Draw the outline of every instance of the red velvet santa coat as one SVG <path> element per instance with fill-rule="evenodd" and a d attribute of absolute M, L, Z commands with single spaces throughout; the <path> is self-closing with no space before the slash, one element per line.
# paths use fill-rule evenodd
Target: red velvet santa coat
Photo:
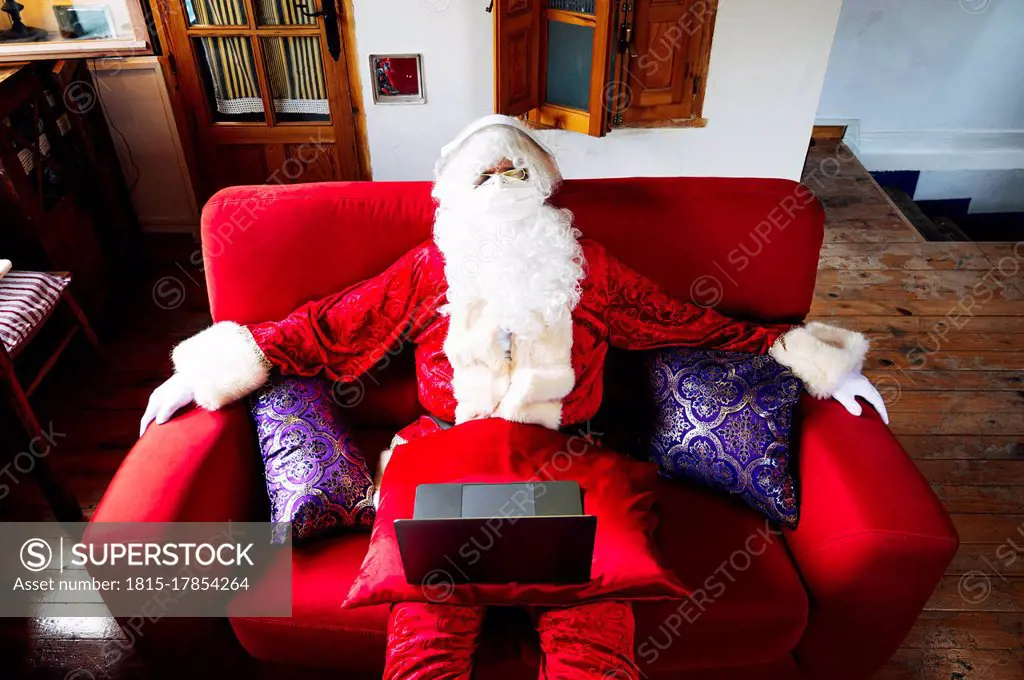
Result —
<path fill-rule="evenodd" d="M 380 275 L 327 298 L 304 305 L 282 321 L 247 326 L 267 360 L 284 374 L 309 376 L 322 372 L 333 380 L 354 380 L 407 340 L 414 343 L 420 403 L 432 414 L 446 421 L 456 420 L 457 403 L 453 389 L 453 369 L 444 348 L 450 320 L 438 310 L 445 302 L 444 258 L 432 241 L 411 250 Z M 624 265 L 597 243 L 583 238 L 581 242 L 586 263 L 580 302 L 572 314 L 571 365 L 576 381 L 561 403 L 561 425 L 584 422 L 596 414 L 602 400 L 603 368 L 608 346 L 639 350 L 668 346 L 683 346 L 764 354 L 789 326 L 757 324 L 730 319 L 714 311 L 671 298 L 648 279 Z"/>

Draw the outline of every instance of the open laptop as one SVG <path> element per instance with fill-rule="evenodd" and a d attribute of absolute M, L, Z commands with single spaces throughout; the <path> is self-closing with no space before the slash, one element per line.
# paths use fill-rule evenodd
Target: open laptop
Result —
<path fill-rule="evenodd" d="M 576 482 L 524 482 L 496 484 L 425 484 L 417 487 L 413 519 L 395 520 L 395 528 L 407 581 L 415 585 L 439 580 L 453 584 L 476 583 L 579 583 L 590 581 L 597 516 L 583 515 L 582 492 Z"/>

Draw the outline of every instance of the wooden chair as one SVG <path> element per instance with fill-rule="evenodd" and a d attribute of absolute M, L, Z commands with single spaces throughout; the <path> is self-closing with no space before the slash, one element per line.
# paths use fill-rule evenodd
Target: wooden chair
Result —
<path fill-rule="evenodd" d="M 79 330 L 102 355 L 102 347 L 86 316 L 67 288 L 72 280 L 70 274 L 64 272 L 54 273 L 20 271 L 14 270 L 0 278 L 0 379 L 15 414 L 30 438 L 43 435 L 43 429 L 30 404 L 29 399 Z M 71 317 L 72 325 L 25 389 L 22 385 L 15 370 L 14 361 L 24 350 L 61 304 Z M 46 458 L 29 451 L 33 458 L 31 471 L 57 520 L 63 522 L 77 522 L 83 520 L 82 510 L 74 494 L 54 474 Z"/>

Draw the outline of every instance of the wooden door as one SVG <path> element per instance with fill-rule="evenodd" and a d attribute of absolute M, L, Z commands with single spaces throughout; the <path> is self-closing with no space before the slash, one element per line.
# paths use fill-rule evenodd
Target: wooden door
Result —
<path fill-rule="evenodd" d="M 192 162 L 197 194 L 202 202 L 220 188 L 236 185 L 366 179 L 356 127 L 358 111 L 354 105 L 338 8 L 342 0 L 158 0 L 159 16 L 165 38 L 166 68 L 177 91 L 178 121 L 188 134 L 182 135 Z"/>

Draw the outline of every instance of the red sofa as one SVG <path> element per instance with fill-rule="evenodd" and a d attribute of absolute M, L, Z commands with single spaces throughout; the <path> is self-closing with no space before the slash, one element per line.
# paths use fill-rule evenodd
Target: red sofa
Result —
<path fill-rule="evenodd" d="M 909 458 L 874 412 L 854 418 L 835 402 L 807 399 L 802 404 L 798 463 L 803 515 L 798 529 L 773 534 L 753 511 L 717 494 L 667 482 L 660 487 L 658 543 L 666 562 L 695 593 L 693 600 L 636 604 L 638 663 L 647 678 L 867 678 L 887 660 L 916 619 L 958 546 L 949 518 Z M 781 180 L 685 179 L 569 180 L 559 192 L 556 202 L 572 209 L 582 231 L 678 296 L 718 306 L 725 313 L 771 321 L 798 321 L 808 314 L 825 220 L 820 204 L 801 185 Z M 213 318 L 249 322 L 281 317 L 300 304 L 375 274 L 430 234 L 433 208 L 427 183 L 350 183 L 228 189 L 213 197 L 202 214 L 206 272 Z M 127 457 L 95 513 L 94 521 L 175 521 L 262 520 L 267 512 L 253 433 L 245 406 L 238 404 L 218 412 L 193 411 L 149 430 Z M 293 613 L 290 619 L 231 619 L 230 625 L 242 648 L 279 678 L 286 667 L 299 676 L 306 667 L 345 670 L 343 677 L 379 675 L 384 656 L 386 607 L 345 610 L 339 608 L 365 553 L 368 533 L 329 538 L 295 552 Z M 383 359 L 390 365 L 355 383 L 344 398 L 359 405 L 352 410 L 366 453 L 378 452 L 396 430 L 419 414 L 411 362 L 400 355 Z M 197 667 L 208 670 L 215 659 L 229 657 L 232 670 L 252 661 L 227 649 L 234 641 L 209 631 L 224 622 L 168 620 L 124 623 L 131 639 L 159 658 L 156 670 L 183 663 L 192 650 L 216 644 Z M 536 677 L 537 655 L 525 623 L 510 612 L 491 622 L 502 630 L 487 637 L 478 666 L 480 678 Z"/>

